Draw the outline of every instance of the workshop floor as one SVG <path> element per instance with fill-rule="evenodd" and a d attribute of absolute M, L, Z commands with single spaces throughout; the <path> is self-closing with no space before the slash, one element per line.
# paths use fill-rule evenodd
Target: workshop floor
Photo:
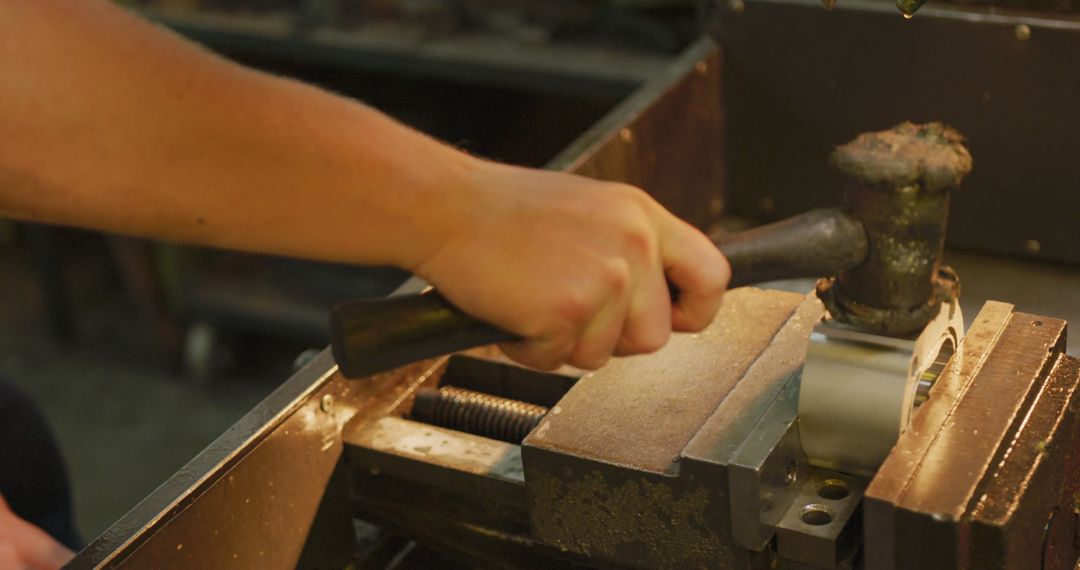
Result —
<path fill-rule="evenodd" d="M 76 522 L 84 541 L 92 540 L 256 404 L 289 374 L 288 363 L 229 375 L 206 387 L 187 382 L 163 363 L 144 328 L 104 267 L 109 260 L 100 254 L 74 258 L 67 266 L 68 289 L 72 291 L 79 341 L 71 347 L 58 346 L 50 338 L 34 276 L 24 252 L 0 246 L 0 374 L 24 389 L 41 407 L 52 426 L 68 464 L 73 485 Z"/>

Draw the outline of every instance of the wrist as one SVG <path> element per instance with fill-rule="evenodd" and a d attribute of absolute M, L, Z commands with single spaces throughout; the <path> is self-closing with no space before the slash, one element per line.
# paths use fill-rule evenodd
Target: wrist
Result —
<path fill-rule="evenodd" d="M 499 165 L 446 146 L 447 156 L 442 168 L 429 170 L 430 176 L 423 182 L 427 189 L 422 194 L 426 197 L 417 206 L 413 236 L 405 238 L 411 240 L 413 247 L 405 248 L 410 254 L 399 265 L 410 272 L 422 274 L 422 268 L 435 258 L 446 245 L 456 240 L 476 224 L 476 217 L 484 209 L 485 197 L 491 186 L 489 179 Z"/>

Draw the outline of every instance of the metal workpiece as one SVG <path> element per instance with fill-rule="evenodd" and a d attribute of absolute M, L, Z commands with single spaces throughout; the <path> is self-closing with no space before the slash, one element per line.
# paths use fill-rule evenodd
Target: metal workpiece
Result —
<path fill-rule="evenodd" d="M 548 411 L 546 407 L 451 386 L 438 388 L 423 388 L 417 391 L 411 414 L 417 420 L 506 442 L 519 444 L 538 423 Z"/>
<path fill-rule="evenodd" d="M 972 167 L 971 157 L 957 132 L 939 123 L 920 125 L 904 123 L 889 130 L 863 134 L 834 151 L 831 162 L 849 178 L 844 201 L 852 215 L 863 223 L 871 246 L 864 262 L 849 270 L 839 273 L 835 280 L 823 282 L 819 290 L 834 318 L 870 332 L 899 336 L 914 333 L 935 317 L 941 302 L 955 299 L 959 292 L 959 281 L 941 263 L 949 211 L 950 190 L 959 184 Z"/>
<path fill-rule="evenodd" d="M 885 459 L 900 435 L 907 427 L 916 407 L 929 397 L 931 387 L 945 366 L 940 361 L 952 355 L 964 337 L 963 318 L 957 302 L 939 305 L 939 313 L 916 338 L 906 339 L 874 335 L 828 320 L 817 325 L 811 335 L 802 377 L 799 406 L 801 438 L 803 447 L 813 465 L 871 477 Z"/>
<path fill-rule="evenodd" d="M 859 221 L 846 212 L 836 209 L 818 209 L 775 223 L 721 237 L 717 244 L 730 262 L 732 274 L 729 286 L 733 288 L 767 281 L 805 277 L 831 276 L 858 266 L 865 260 L 869 249 L 865 229 Z"/>
<path fill-rule="evenodd" d="M 777 526 L 776 545 L 778 555 L 784 559 L 821 569 L 851 568 L 860 546 L 859 520 L 861 502 L 868 479 L 818 468 L 814 468 L 798 486 L 798 493 L 790 502 Z"/>
<path fill-rule="evenodd" d="M 864 506 L 866 566 L 874 569 L 1074 568 L 1080 555 L 1077 544 L 1060 525 L 1074 522 L 1080 488 L 1080 432 L 1076 410 L 1080 408 L 1080 361 L 1065 355 L 1065 322 L 1056 319 L 1015 312 L 1010 304 L 990 302 L 980 312 L 949 366 L 945 367 L 924 403 L 868 487 Z"/>

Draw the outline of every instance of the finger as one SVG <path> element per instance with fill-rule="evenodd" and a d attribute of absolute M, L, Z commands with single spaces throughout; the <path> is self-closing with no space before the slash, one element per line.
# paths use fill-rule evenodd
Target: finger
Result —
<path fill-rule="evenodd" d="M 705 235 L 681 221 L 675 220 L 676 224 L 672 231 L 666 232 L 661 241 L 661 249 L 667 278 L 680 291 L 671 312 L 671 323 L 675 331 L 694 332 L 702 330 L 710 324 L 718 311 L 731 274 L 730 266 L 721 252 Z"/>
<path fill-rule="evenodd" d="M 629 311 L 630 297 L 625 294 L 615 294 L 585 329 L 573 351 L 568 361 L 571 365 L 584 370 L 595 370 L 606 364 L 614 353 L 622 336 L 626 319 Z"/>
<path fill-rule="evenodd" d="M 554 338 L 526 340 L 500 344 L 499 347 L 501 351 L 513 360 L 527 367 L 545 371 L 557 369 L 568 361 L 576 345 L 576 335 L 566 334 Z"/>
<path fill-rule="evenodd" d="M 20 518 L 12 512 L 8 511 L 0 514 L 0 527 L 3 527 L 6 538 L 14 547 L 20 558 L 32 568 L 51 569 L 61 567 L 74 557 L 74 553 L 61 544 L 44 531 Z"/>
<path fill-rule="evenodd" d="M 27 566 L 19 556 L 13 544 L 5 543 L 0 543 L 0 568 L 9 569 L 20 569 L 27 568 Z"/>
<path fill-rule="evenodd" d="M 658 267 L 643 276 L 638 286 L 633 292 L 628 315 L 615 354 L 621 356 L 652 352 L 664 346 L 669 339 L 672 329 L 670 294 L 663 274 Z"/>

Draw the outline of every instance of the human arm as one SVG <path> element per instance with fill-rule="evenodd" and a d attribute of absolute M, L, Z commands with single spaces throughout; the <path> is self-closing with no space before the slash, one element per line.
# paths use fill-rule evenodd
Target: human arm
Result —
<path fill-rule="evenodd" d="M 0 495 L 0 568 L 15 568 L 33 570 L 49 570 L 63 566 L 73 557 L 73 553 L 42 530 L 19 517 L 12 511 L 4 499 Z"/>
<path fill-rule="evenodd" d="M 0 5 L 0 211 L 4 215 L 146 237 L 337 262 L 397 265 L 425 277 L 464 310 L 529 339 L 507 350 L 524 363 L 547 369 L 566 362 L 587 368 L 599 367 L 610 355 L 651 351 L 665 343 L 671 330 L 699 330 L 713 318 L 729 274 L 725 260 L 706 238 L 633 187 L 501 165 L 474 158 L 418 133 L 357 102 L 303 84 L 237 66 L 101 0 L 40 0 Z M 675 308 L 669 302 L 665 274 L 683 293 Z"/>

